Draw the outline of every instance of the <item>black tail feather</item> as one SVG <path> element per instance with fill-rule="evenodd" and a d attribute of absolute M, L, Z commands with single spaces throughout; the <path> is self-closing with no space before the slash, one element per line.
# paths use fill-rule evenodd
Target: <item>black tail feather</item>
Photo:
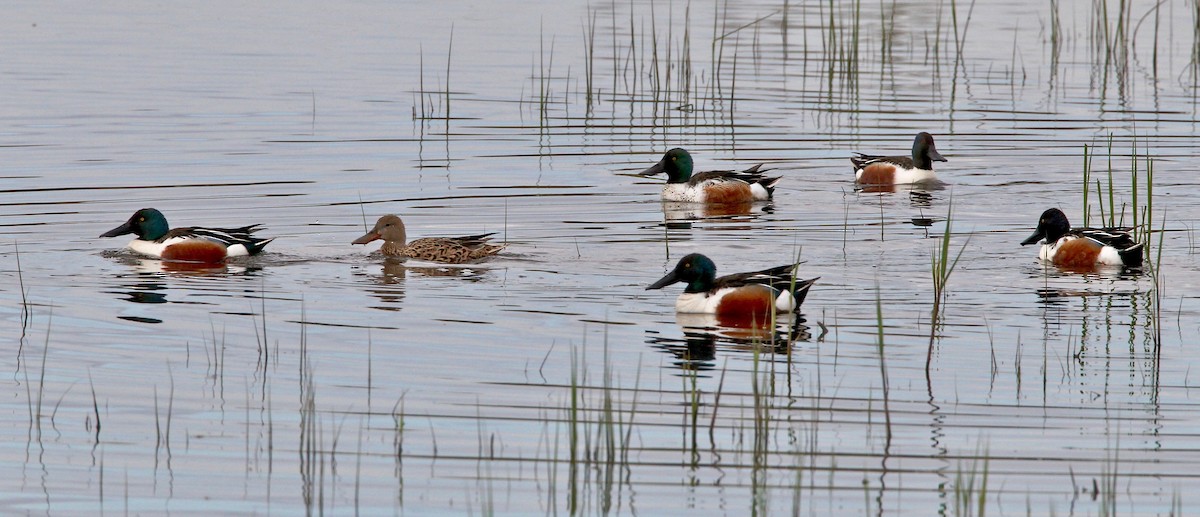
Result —
<path fill-rule="evenodd" d="M 1140 243 L 1122 250 L 1118 250 L 1118 253 L 1125 266 L 1142 266 L 1144 253 L 1143 254 L 1144 243 Z"/>
<path fill-rule="evenodd" d="M 273 241 L 276 238 L 272 237 L 273 238 L 261 239 L 250 239 L 246 246 L 249 255 L 255 255 L 262 251 L 266 245 Z"/>
<path fill-rule="evenodd" d="M 456 237 L 451 238 L 465 245 L 475 245 L 483 243 L 490 240 L 492 236 L 496 234 L 496 232 L 492 232 L 488 233 Z"/>
<path fill-rule="evenodd" d="M 768 193 L 768 197 L 772 197 L 778 182 L 782 180 L 782 176 L 775 177 L 763 178 L 757 181 Z"/>
<path fill-rule="evenodd" d="M 797 312 L 803 303 L 810 289 L 815 282 L 821 278 L 819 277 L 806 280 L 796 280 L 796 282 L 792 292 L 795 300 L 796 308 Z"/>

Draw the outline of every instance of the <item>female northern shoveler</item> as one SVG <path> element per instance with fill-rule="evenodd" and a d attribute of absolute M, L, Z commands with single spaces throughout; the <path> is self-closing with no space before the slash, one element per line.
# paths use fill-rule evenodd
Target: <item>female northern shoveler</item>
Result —
<path fill-rule="evenodd" d="M 662 191 L 662 199 L 666 201 L 705 203 L 745 203 L 755 201 L 767 201 L 771 199 L 775 186 L 783 177 L 764 177 L 760 164 L 740 172 L 732 171 L 712 171 L 693 174 L 693 162 L 689 153 L 680 147 L 668 150 L 658 163 L 639 174 L 647 176 L 666 172 L 667 182 Z"/>
<path fill-rule="evenodd" d="M 379 239 L 386 241 L 380 250 L 384 255 L 412 258 L 422 260 L 447 263 L 461 263 L 484 258 L 497 253 L 505 248 L 507 244 L 496 245 L 487 243 L 493 233 L 456 237 L 437 237 L 421 238 L 406 243 L 406 229 L 401 219 L 398 215 L 389 214 L 379 218 L 373 229 L 352 242 L 352 244 L 364 244 Z"/>
<path fill-rule="evenodd" d="M 938 180 L 932 166 L 933 161 L 945 162 L 948 160 L 938 153 L 935 147 L 933 138 L 929 133 L 921 132 L 915 137 L 911 157 L 903 156 L 877 156 L 858 153 L 850 159 L 855 168 L 856 182 L 860 184 L 880 185 L 933 182 Z"/>
<path fill-rule="evenodd" d="M 716 277 L 716 266 L 707 256 L 697 253 L 693 253 L 681 258 L 673 271 L 645 289 L 658 289 L 677 282 L 686 282 L 687 286 L 676 302 L 676 311 L 686 313 L 760 315 L 765 319 L 770 317 L 773 308 L 778 313 L 788 313 L 798 310 L 812 285 L 818 278 L 806 280 L 793 279 L 794 272 L 799 264 L 786 265 L 755 272 L 741 273 Z"/>
<path fill-rule="evenodd" d="M 227 257 L 258 254 L 273 238 L 263 239 L 252 237 L 252 233 L 260 229 L 258 224 L 237 228 L 210 228 L 194 227 L 170 229 L 167 221 L 161 212 L 153 208 L 144 208 L 134 213 L 124 224 L 104 233 L 99 237 L 113 237 L 131 233 L 138 237 L 128 244 L 129 248 L 139 253 L 168 260 L 207 263 L 219 263 Z"/>
<path fill-rule="evenodd" d="M 1140 266 L 1143 258 L 1143 243 L 1136 243 L 1129 232 L 1130 228 L 1071 228 L 1068 219 L 1062 211 L 1056 208 L 1047 209 L 1041 216 L 1035 233 L 1021 243 L 1023 245 L 1035 244 L 1041 240 L 1046 240 L 1039 250 L 1039 258 L 1062 267 L 1084 269 L 1091 268 L 1097 265 L 1113 265 Z"/>

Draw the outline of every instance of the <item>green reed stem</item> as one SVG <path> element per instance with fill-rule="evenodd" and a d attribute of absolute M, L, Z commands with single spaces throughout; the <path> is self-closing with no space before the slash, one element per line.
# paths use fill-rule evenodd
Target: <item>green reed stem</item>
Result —
<path fill-rule="evenodd" d="M 1113 186 L 1113 154 L 1112 150 L 1113 142 L 1113 135 L 1109 134 L 1108 151 L 1108 205 L 1109 213 L 1107 227 L 1116 227 L 1116 210 Z"/>
<path fill-rule="evenodd" d="M 1153 227 L 1153 207 L 1154 163 L 1148 154 L 1147 158 L 1146 177 L 1146 214 L 1144 220 L 1146 230 L 1145 235 L 1147 243 L 1148 242 L 1149 232 Z M 1146 249 L 1146 257 L 1149 258 L 1150 249 Z"/>
<path fill-rule="evenodd" d="M 949 254 L 952 231 L 952 219 L 953 201 L 951 197 L 947 210 L 945 229 L 931 257 L 931 269 L 934 292 L 933 307 L 931 317 L 930 339 L 927 354 L 927 358 L 925 367 L 927 382 L 931 382 L 931 365 L 933 349 L 942 315 L 945 296 L 945 288 L 952 273 L 971 239 L 970 233 L 951 261 Z"/>
<path fill-rule="evenodd" d="M 1135 239 L 1138 234 L 1138 186 L 1138 160 L 1137 141 L 1135 137 L 1133 141 L 1133 148 L 1131 158 L 1131 189 L 1132 223 Z"/>
<path fill-rule="evenodd" d="M 1089 153 L 1090 149 L 1088 144 L 1084 144 L 1083 167 L 1083 226 L 1090 226 L 1089 194 L 1091 165 L 1091 157 Z"/>
<path fill-rule="evenodd" d="M 876 285 L 876 308 L 877 350 L 879 358 L 879 365 L 881 377 L 881 387 L 883 398 L 887 444 L 890 444 L 893 436 L 889 400 L 889 383 L 885 355 L 885 343 L 884 322 L 881 299 L 880 288 L 877 280 Z"/>
<path fill-rule="evenodd" d="M 450 81 L 451 61 L 453 44 L 454 28 L 453 22 L 451 25 L 447 53 L 445 87 L 445 117 L 447 121 L 447 133 L 449 133 L 448 123 L 451 117 L 451 86 Z"/>

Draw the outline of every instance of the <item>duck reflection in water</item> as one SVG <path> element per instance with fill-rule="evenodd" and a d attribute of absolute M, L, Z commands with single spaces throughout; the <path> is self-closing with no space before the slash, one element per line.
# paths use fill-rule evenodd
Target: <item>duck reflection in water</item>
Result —
<path fill-rule="evenodd" d="M 758 218 L 761 213 L 773 213 L 773 204 L 769 203 L 756 205 L 751 201 L 730 203 L 707 203 L 703 204 L 671 201 L 662 201 L 662 208 L 664 215 L 664 221 L 668 224 L 708 219 L 726 219 L 738 221 L 748 221 Z"/>
<path fill-rule="evenodd" d="M 137 271 L 143 273 L 158 273 L 185 276 L 226 276 L 246 273 L 250 270 L 244 266 L 231 266 L 225 263 L 210 263 L 152 260 L 141 260 L 134 266 Z"/>
<path fill-rule="evenodd" d="M 404 259 L 388 258 L 382 262 L 381 274 L 375 275 L 364 273 L 357 273 L 369 278 L 376 283 L 382 285 L 401 284 L 410 273 L 426 277 L 452 277 L 461 278 L 468 281 L 481 281 L 488 270 L 476 267 L 450 266 L 415 266 L 407 264 Z"/>
<path fill-rule="evenodd" d="M 404 284 L 408 270 L 401 261 L 388 259 L 383 263 L 381 274 L 376 275 L 367 273 L 362 268 L 355 271 L 355 276 L 364 276 L 371 280 L 371 284 L 366 284 L 365 291 L 370 295 L 380 300 L 384 304 L 373 308 L 391 311 L 398 311 L 406 295 Z"/>
<path fill-rule="evenodd" d="M 162 276 L 154 273 L 140 272 L 129 278 L 132 281 L 121 286 L 123 290 L 111 292 L 125 301 L 144 304 L 163 304 L 168 302 L 166 295 L 167 285 Z"/>
<path fill-rule="evenodd" d="M 920 184 L 876 185 L 864 184 L 855 186 L 855 192 L 867 194 L 896 193 L 904 192 L 908 194 L 910 203 L 914 207 L 928 208 L 932 206 L 933 196 L 932 191 L 942 190 L 946 189 L 945 184 Z"/>
<path fill-rule="evenodd" d="M 795 343 L 811 341 L 812 336 L 803 318 L 798 315 L 786 314 L 777 318 L 776 325 L 765 322 L 753 321 L 748 318 L 702 314 L 676 313 L 676 321 L 684 335 L 682 339 L 654 335 L 647 340 L 650 345 L 674 356 L 679 360 L 673 364 L 683 370 L 706 371 L 714 370 L 718 346 L 730 351 L 757 353 L 767 351 L 783 355 L 789 354 Z"/>
<path fill-rule="evenodd" d="M 758 321 L 744 315 L 720 315 L 685 313 L 676 313 L 676 322 L 685 332 L 701 332 L 710 333 L 722 340 L 734 345 L 736 349 L 749 351 L 762 350 L 764 346 L 772 346 L 777 353 L 787 353 L 792 343 L 798 341 L 809 341 L 812 337 L 803 317 L 799 314 L 787 313 L 778 314 L 774 324 L 769 321 Z"/>
<path fill-rule="evenodd" d="M 126 250 L 104 252 L 102 255 L 111 259 L 118 263 L 129 267 L 138 273 L 190 277 L 219 276 L 229 276 L 240 275 L 257 272 L 262 269 L 255 261 L 243 262 L 236 258 L 218 262 L 207 262 L 168 260 L 147 258 Z"/>
<path fill-rule="evenodd" d="M 125 301 L 142 304 L 161 304 L 169 302 L 167 295 L 168 285 L 167 280 L 171 278 L 191 278 L 226 277 L 251 274 L 261 269 L 223 263 L 202 263 L 125 257 L 119 262 L 131 267 L 133 275 L 121 274 L 116 276 L 122 283 L 121 290 L 109 291 Z"/>
<path fill-rule="evenodd" d="M 684 330 L 683 339 L 652 335 L 647 341 L 651 346 L 674 356 L 677 360 L 672 364 L 682 370 L 693 371 L 710 371 L 715 369 L 714 361 L 716 356 L 717 340 L 717 335 L 710 332 L 696 332 Z"/>
<path fill-rule="evenodd" d="M 167 295 L 169 288 L 167 280 L 173 277 L 186 277 L 197 276 L 202 277 L 227 275 L 226 267 L 222 265 L 208 264 L 204 267 L 200 264 L 146 259 L 134 261 L 128 264 L 134 269 L 132 273 L 116 275 L 118 283 L 116 289 L 108 292 L 123 301 L 138 304 L 160 305 L 172 302 Z M 140 323 L 153 324 L 162 324 L 163 320 L 151 315 L 121 314 L 116 316 L 119 319 Z"/>
<path fill-rule="evenodd" d="M 366 292 L 382 301 L 386 305 L 373 307 L 384 310 L 399 310 L 399 306 L 405 297 L 405 283 L 409 278 L 410 274 L 419 277 L 453 277 L 466 281 L 477 282 L 483 280 L 488 270 L 475 267 L 451 266 L 417 266 L 407 265 L 405 259 L 387 258 L 381 264 L 381 270 L 377 275 L 367 272 L 370 266 L 356 267 L 353 275 L 368 278 L 371 283 L 366 285 Z"/>

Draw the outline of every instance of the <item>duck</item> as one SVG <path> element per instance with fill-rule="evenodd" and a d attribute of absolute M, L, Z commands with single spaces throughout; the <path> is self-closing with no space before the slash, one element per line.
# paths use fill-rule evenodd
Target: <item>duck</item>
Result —
<path fill-rule="evenodd" d="M 933 161 L 948 162 L 937 150 L 932 135 L 926 132 L 920 132 L 915 136 L 911 156 L 880 156 L 855 153 L 856 156 L 850 158 L 855 170 L 855 183 L 869 185 L 882 185 L 924 183 L 936 182 L 938 179 L 933 169 Z"/>
<path fill-rule="evenodd" d="M 274 238 L 258 238 L 251 235 L 262 228 L 257 224 L 234 228 L 216 228 L 194 227 L 170 228 L 166 218 L 159 210 L 152 208 L 142 208 L 134 213 L 125 223 L 100 235 L 103 239 L 132 233 L 137 237 L 128 244 L 128 248 L 141 254 L 166 260 L 202 263 L 219 263 L 230 257 L 254 255 L 260 253 Z"/>
<path fill-rule="evenodd" d="M 776 186 L 782 177 L 764 177 L 763 164 L 756 165 L 743 171 L 714 171 L 693 173 L 693 161 L 689 152 L 681 148 L 675 148 L 666 152 L 660 161 L 638 174 L 644 176 L 650 176 L 662 173 L 667 174 L 667 182 L 662 191 L 662 200 L 672 202 L 709 203 L 747 203 L 757 201 L 770 201 Z"/>
<path fill-rule="evenodd" d="M 699 253 L 691 253 L 681 258 L 672 271 L 645 289 L 654 290 L 679 282 L 686 283 L 685 291 L 676 299 L 675 309 L 679 313 L 710 314 L 721 316 L 757 316 L 767 320 L 773 314 L 797 312 L 805 299 L 809 290 L 819 277 L 806 280 L 795 279 L 794 274 L 800 263 L 774 267 L 759 271 L 734 274 L 716 277 L 716 264 L 708 257 Z"/>
<path fill-rule="evenodd" d="M 1138 266 L 1142 264 L 1144 243 L 1137 242 L 1130 233 L 1131 228 L 1072 228 L 1066 215 L 1059 208 L 1050 208 L 1042 213 L 1035 231 L 1030 237 L 1021 242 L 1022 246 L 1045 241 L 1039 251 L 1039 259 L 1065 268 L 1088 269 L 1099 265 Z"/>
<path fill-rule="evenodd" d="M 352 244 L 366 244 L 375 240 L 383 239 L 384 243 L 380 250 L 385 255 L 452 264 L 470 262 L 494 255 L 504 249 L 508 244 L 497 245 L 488 243 L 494 232 L 490 233 L 457 237 L 429 237 L 407 241 L 405 226 L 400 217 L 394 214 L 388 214 L 379 218 L 373 229 L 353 241 Z"/>

